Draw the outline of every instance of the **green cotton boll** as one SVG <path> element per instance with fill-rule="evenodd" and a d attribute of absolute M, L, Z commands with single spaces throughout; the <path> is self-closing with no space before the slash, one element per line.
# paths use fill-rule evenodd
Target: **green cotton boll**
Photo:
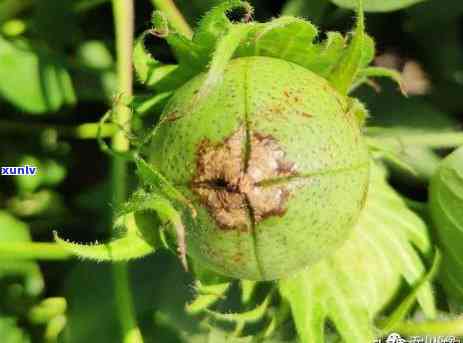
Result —
<path fill-rule="evenodd" d="M 242 279 L 271 280 L 285 277 L 330 255 L 347 239 L 364 205 L 368 189 L 369 171 L 369 153 L 361 132 L 361 125 L 351 101 L 337 92 L 325 79 L 296 64 L 276 58 L 254 56 L 234 59 L 229 62 L 220 80 L 204 90 L 205 74 L 200 74 L 177 90 L 166 106 L 159 125 L 153 135 L 150 163 L 165 176 L 191 201 L 197 211 L 196 218 L 185 218 L 187 251 L 190 257 L 221 274 Z"/>

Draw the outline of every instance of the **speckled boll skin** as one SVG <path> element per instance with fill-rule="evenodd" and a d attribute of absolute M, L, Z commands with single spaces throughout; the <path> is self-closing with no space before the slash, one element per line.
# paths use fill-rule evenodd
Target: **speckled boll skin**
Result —
<path fill-rule="evenodd" d="M 186 218 L 187 254 L 216 272 L 233 277 L 254 280 L 271 280 L 284 277 L 304 267 L 312 265 L 335 250 L 348 238 L 364 204 L 368 188 L 369 170 L 369 154 L 354 112 L 349 109 L 348 100 L 337 93 L 326 80 L 299 66 L 283 60 L 265 57 L 246 57 L 232 60 L 227 67 L 222 82 L 198 102 L 192 102 L 204 82 L 204 75 L 199 75 L 175 92 L 163 114 L 164 120 L 153 139 L 151 163 L 173 183 L 194 205 L 198 213 L 196 219 Z"/>

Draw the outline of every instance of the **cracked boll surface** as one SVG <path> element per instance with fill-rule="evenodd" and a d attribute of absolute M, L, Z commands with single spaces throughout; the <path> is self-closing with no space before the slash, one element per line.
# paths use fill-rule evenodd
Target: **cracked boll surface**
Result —
<path fill-rule="evenodd" d="M 347 100 L 336 92 L 327 81 L 299 66 L 283 60 L 265 57 L 245 57 L 232 60 L 227 67 L 222 82 L 208 93 L 205 99 L 198 99 L 199 90 L 204 80 L 204 75 L 199 75 L 180 88 L 166 106 L 161 125 L 153 139 L 150 162 L 174 184 L 196 207 L 198 214 L 196 219 L 186 218 L 187 242 L 188 254 L 216 272 L 233 277 L 256 280 L 271 280 L 283 277 L 315 263 L 335 250 L 348 238 L 364 204 L 368 189 L 369 169 L 369 154 L 354 113 L 350 111 Z"/>

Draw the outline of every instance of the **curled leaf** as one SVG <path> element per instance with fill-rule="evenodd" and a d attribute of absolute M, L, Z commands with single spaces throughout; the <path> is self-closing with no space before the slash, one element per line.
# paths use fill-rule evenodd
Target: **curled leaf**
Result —
<path fill-rule="evenodd" d="M 186 311 L 191 314 L 196 314 L 201 313 L 221 299 L 223 299 L 231 284 L 230 282 L 222 283 L 211 285 L 204 285 L 197 281 L 196 290 L 198 294 L 194 301 L 186 305 Z"/>
<path fill-rule="evenodd" d="M 365 38 L 365 30 L 363 6 L 363 0 L 358 0 L 356 28 L 354 32 L 350 43 L 340 60 L 331 73 L 329 79 L 336 89 L 342 94 L 347 94 L 347 93 L 354 81 L 361 67 L 365 60 L 364 44 Z"/>
<path fill-rule="evenodd" d="M 424 264 L 414 247 L 422 254 L 428 255 L 432 248 L 425 224 L 416 214 L 409 210 L 398 194 L 387 184 L 383 170 L 375 165 L 373 170 L 369 193 L 366 204 L 352 237 L 338 250 L 333 255 L 314 266 L 280 282 L 280 292 L 290 305 L 294 320 L 302 343 L 325 343 L 325 323 L 330 320 L 345 343 L 369 342 L 374 340 L 376 330 L 373 321 L 386 305 L 396 297 L 403 278 L 411 288 L 420 281 L 426 273 Z M 426 316 L 432 319 L 435 315 L 435 306 L 430 284 L 427 279 L 417 292 L 417 299 Z"/>
<path fill-rule="evenodd" d="M 463 303 L 463 249 L 462 251 L 463 240 L 463 148 L 459 148 L 445 159 L 441 164 L 431 180 L 430 193 L 430 210 L 435 229 L 443 254 L 443 263 L 440 280 L 446 290 L 451 297 L 458 302 Z"/>
<path fill-rule="evenodd" d="M 115 262 L 120 261 L 126 261 L 132 259 L 141 257 L 153 252 L 155 248 L 142 238 L 138 230 L 130 230 L 128 229 L 122 237 L 113 240 L 107 243 L 100 243 L 96 242 L 92 244 L 82 244 L 73 242 L 60 238 L 55 230 L 54 233 L 54 238 L 57 243 L 77 256 L 81 258 L 94 260 L 99 262 L 106 261 L 111 261 Z M 136 225 L 133 215 L 123 217 L 125 226 L 130 227 Z"/>

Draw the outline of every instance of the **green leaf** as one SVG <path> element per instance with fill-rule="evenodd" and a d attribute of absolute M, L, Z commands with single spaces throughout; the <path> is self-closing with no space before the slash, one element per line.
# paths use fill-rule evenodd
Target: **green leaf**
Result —
<path fill-rule="evenodd" d="M 92 244 L 81 244 L 72 242 L 62 239 L 54 231 L 54 238 L 57 243 L 77 256 L 86 259 L 90 259 L 98 261 L 125 261 L 136 258 L 142 257 L 155 251 L 156 247 L 152 245 L 143 238 L 137 225 L 136 219 L 133 213 L 122 216 L 117 224 L 120 225 L 124 225 L 127 229 L 123 236 L 115 239 L 107 243 L 100 244 L 96 242 Z"/>
<path fill-rule="evenodd" d="M 0 258 L 0 279 L 13 276 L 20 277 L 24 281 L 26 292 L 31 295 L 37 295 L 42 292 L 44 286 L 44 282 L 39 268 L 37 263 L 32 261 L 4 258 Z M 0 243 L 5 243 L 28 242 L 31 240 L 27 224 L 20 221 L 5 211 L 0 211 Z"/>
<path fill-rule="evenodd" d="M 440 280 L 451 297 L 463 304 L 463 252 L 462 248 L 463 242 L 463 148 L 459 148 L 445 159 L 441 164 L 431 181 L 430 192 L 430 210 L 433 222 L 435 226 L 435 231 L 440 243 L 443 254 L 443 266 Z"/>
<path fill-rule="evenodd" d="M 393 312 L 386 321 L 386 322 L 381 325 L 381 328 L 385 334 L 393 331 L 397 324 L 404 320 L 412 308 L 416 301 L 417 296 L 422 287 L 432 281 L 439 269 L 441 261 L 441 254 L 439 250 L 436 250 L 432 265 L 426 275 L 420 280 L 409 294 L 405 298 L 394 310 Z"/>
<path fill-rule="evenodd" d="M 397 10 L 408 7 L 425 0 L 364 0 L 364 7 L 365 11 L 372 12 L 387 12 Z M 339 6 L 354 9 L 357 5 L 359 0 L 330 0 L 334 3 Z"/>
<path fill-rule="evenodd" d="M 147 31 L 139 36 L 135 41 L 133 52 L 133 62 L 135 70 L 137 76 L 139 81 L 143 84 L 151 85 L 156 82 L 150 81 L 152 78 L 157 79 L 160 78 L 154 75 L 154 74 L 159 72 L 158 69 L 162 64 L 154 58 L 146 49 L 144 41 L 149 32 Z"/>
<path fill-rule="evenodd" d="M 249 17 L 254 11 L 248 2 L 239 0 L 226 0 L 221 3 L 206 13 L 199 23 L 198 27 L 193 36 L 193 42 L 201 48 L 201 53 L 202 57 L 207 59 L 214 49 L 220 37 L 229 29 L 232 24 L 225 14 L 232 12 L 232 10 L 240 8 L 244 10 Z"/>
<path fill-rule="evenodd" d="M 190 68 L 195 69 L 195 66 L 201 65 L 200 58 L 200 47 L 194 43 L 191 39 L 181 34 L 171 30 L 165 14 L 160 11 L 154 11 L 152 18 L 153 29 L 149 33 L 165 38 L 178 60 L 182 64 L 188 64 Z"/>
<path fill-rule="evenodd" d="M 250 33 L 248 40 L 237 55 L 242 56 L 253 56 L 257 55 L 273 57 L 287 60 L 302 65 L 308 65 L 307 60 L 313 59 L 315 54 L 313 42 L 318 33 L 317 28 L 310 23 L 302 19 L 288 16 L 283 16 L 266 23 L 257 23 Z"/>
<path fill-rule="evenodd" d="M 43 50 L 33 48 L 28 42 L 24 41 L 9 42 L 0 37 L 0 78 L 2 81 L 0 84 L 0 96 L 7 100 L 22 110 L 33 113 L 55 112 L 64 105 L 73 105 L 76 101 L 74 90 L 69 74 L 57 57 Z"/>
<path fill-rule="evenodd" d="M 363 7 L 363 0 L 357 0 L 356 3 L 358 5 L 356 27 L 349 45 L 328 78 L 337 90 L 342 94 L 347 94 L 362 67 L 371 57 L 373 50 L 366 40 Z M 365 50 L 365 46 L 369 47 Z"/>
<path fill-rule="evenodd" d="M 374 319 L 390 302 L 397 298 L 402 279 L 412 288 L 427 273 L 419 254 L 428 255 L 432 248 L 425 224 L 416 214 L 409 210 L 398 194 L 387 184 L 383 170 L 376 166 L 372 170 L 370 189 L 365 208 L 360 218 L 353 235 L 343 246 L 330 257 L 310 268 L 280 282 L 280 290 L 284 298 L 289 302 L 300 338 L 302 343 L 323 343 L 325 339 L 324 327 L 327 320 L 332 322 L 345 343 L 372 342 L 375 336 Z M 435 316 L 434 300 L 430 284 L 426 283 L 418 292 L 418 301 L 426 316 L 431 318 Z"/>
<path fill-rule="evenodd" d="M 404 144 L 408 135 L 419 135 L 429 133 L 442 133 L 454 131 L 458 126 L 457 121 L 448 114 L 421 98 L 415 97 L 405 98 L 398 95 L 397 90 L 386 86 L 380 95 L 370 92 L 364 92 L 361 97 L 367 104 L 368 108 L 374 109 L 374 115 L 369 118 L 368 134 L 375 137 L 390 138 L 392 148 L 396 151 L 396 155 L 414 170 L 415 175 L 393 163 L 387 165 L 392 168 L 392 175 L 395 181 L 407 186 L 414 185 L 421 187 L 427 184 L 439 165 L 440 156 L 427 147 L 418 145 Z"/>
<path fill-rule="evenodd" d="M 138 80 L 148 88 L 161 92 L 169 91 L 178 87 L 189 79 L 193 75 L 202 71 L 192 63 L 191 59 L 181 58 L 179 60 L 189 66 L 189 68 L 179 67 L 178 65 L 164 64 L 154 58 L 146 49 L 144 41 L 146 37 L 152 31 L 147 31 L 139 36 L 135 42 L 133 53 L 134 66 Z M 182 38 L 177 34 L 168 32 L 164 38 L 172 45 L 178 44 L 174 42 L 181 40 L 186 45 L 187 38 Z M 183 52 L 181 56 L 193 56 L 193 49 L 187 45 L 183 48 L 190 53 Z"/>
<path fill-rule="evenodd" d="M 159 231 L 160 222 L 165 223 L 170 223 L 174 229 L 171 233 L 176 236 L 179 256 L 185 269 L 187 269 L 185 234 L 185 229 L 183 225 L 181 215 L 171 204 L 167 199 L 154 193 L 148 194 L 141 190 L 134 193 L 131 199 L 123 206 L 115 223 L 116 228 L 126 228 L 121 237 L 114 239 L 107 243 L 81 244 L 72 242 L 59 238 L 55 231 L 54 236 L 57 243 L 77 256 L 82 258 L 86 258 L 101 261 L 125 261 L 131 259 L 142 257 L 155 251 L 164 244 L 165 240 Z"/>

